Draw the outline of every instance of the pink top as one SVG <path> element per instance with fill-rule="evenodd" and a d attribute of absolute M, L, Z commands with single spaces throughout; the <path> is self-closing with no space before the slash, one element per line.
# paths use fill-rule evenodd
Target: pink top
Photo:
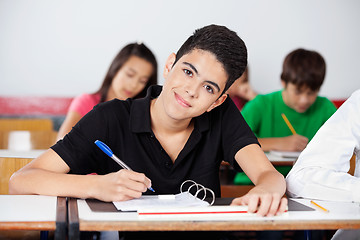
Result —
<path fill-rule="evenodd" d="M 80 114 L 82 118 L 85 114 L 86 114 L 93 109 L 93 107 L 99 103 L 100 101 L 100 94 L 88 94 L 84 93 L 79 96 L 75 97 L 71 103 L 68 111 L 74 111 Z"/>

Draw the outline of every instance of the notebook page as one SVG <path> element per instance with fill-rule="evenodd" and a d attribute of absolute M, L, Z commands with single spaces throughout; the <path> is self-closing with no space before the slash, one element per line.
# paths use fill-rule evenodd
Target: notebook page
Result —
<path fill-rule="evenodd" d="M 170 208 L 193 207 L 206 207 L 210 205 L 209 203 L 198 198 L 188 192 L 185 192 L 174 195 L 172 198 L 163 198 L 158 196 L 160 195 L 142 196 L 141 198 L 124 201 L 113 202 L 115 206 L 118 210 L 125 211 L 138 211 L 143 209 L 162 208 Z"/>

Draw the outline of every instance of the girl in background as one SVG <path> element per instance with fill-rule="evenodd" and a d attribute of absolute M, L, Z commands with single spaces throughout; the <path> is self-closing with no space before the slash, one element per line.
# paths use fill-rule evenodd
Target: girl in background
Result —
<path fill-rule="evenodd" d="M 245 71 L 238 80 L 235 81 L 232 86 L 228 89 L 227 93 L 228 93 L 230 97 L 238 108 L 241 111 L 243 107 L 247 102 L 251 100 L 257 96 L 257 92 L 254 91 L 251 86 L 249 82 L 248 73 L 248 67 L 246 67 Z"/>
<path fill-rule="evenodd" d="M 58 132 L 57 140 L 62 139 L 83 116 L 91 110 L 96 105 L 102 102 L 108 101 L 116 98 L 121 100 L 125 100 L 128 98 L 138 98 L 145 97 L 147 88 L 151 85 L 157 84 L 157 62 L 153 53 L 143 43 L 132 43 L 125 46 L 116 56 L 111 64 L 103 82 L 99 90 L 91 94 L 84 93 L 74 99 L 70 105 L 68 112 L 65 119 Z"/>

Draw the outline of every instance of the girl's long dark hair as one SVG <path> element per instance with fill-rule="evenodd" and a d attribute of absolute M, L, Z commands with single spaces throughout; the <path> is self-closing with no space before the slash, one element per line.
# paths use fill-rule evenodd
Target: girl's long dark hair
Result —
<path fill-rule="evenodd" d="M 144 89 L 137 95 L 133 98 L 140 98 L 145 97 L 147 89 L 150 85 L 154 85 L 157 84 L 157 63 L 156 59 L 154 55 L 149 48 L 148 48 L 142 43 L 140 44 L 136 43 L 132 43 L 127 45 L 123 48 L 121 50 L 116 56 L 112 62 L 107 73 L 103 82 L 99 90 L 93 94 L 101 94 L 100 102 L 105 102 L 107 98 L 107 94 L 112 82 L 114 77 L 121 68 L 126 61 L 132 56 L 136 56 L 141 58 L 147 61 L 152 64 L 153 68 L 153 72 L 148 81 Z"/>

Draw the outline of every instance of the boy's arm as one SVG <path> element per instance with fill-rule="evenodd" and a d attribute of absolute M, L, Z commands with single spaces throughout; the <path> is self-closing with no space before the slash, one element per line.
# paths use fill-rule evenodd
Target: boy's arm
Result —
<path fill-rule="evenodd" d="M 263 151 L 277 150 L 278 151 L 302 151 L 306 146 L 309 140 L 305 137 L 300 135 L 294 135 L 286 137 L 279 137 L 259 138 L 261 129 L 261 125 L 266 121 L 269 114 L 273 115 L 272 111 L 268 110 L 271 108 L 265 108 L 269 111 L 265 111 L 264 106 L 268 106 L 267 105 L 270 99 L 265 96 L 259 95 L 251 101 L 247 103 L 244 107 L 241 112 L 248 125 L 249 125 L 254 134 L 258 137 L 258 140 L 262 147 Z M 270 124 L 268 127 L 271 128 Z"/>
<path fill-rule="evenodd" d="M 140 197 L 147 189 L 151 184 L 150 180 L 143 174 L 127 170 L 123 170 L 105 175 L 81 175 L 67 174 L 71 169 L 56 152 L 50 149 L 43 154 L 12 175 L 9 182 L 9 194 L 36 194 L 58 196 L 63 196 L 83 198 L 94 198 L 106 201 L 121 201 Z"/>
<path fill-rule="evenodd" d="M 276 170 L 267 158 L 261 148 L 256 144 L 251 144 L 239 150 L 235 155 L 235 159 L 240 166 L 256 186 L 245 195 L 233 200 L 232 205 L 248 205 L 249 212 L 253 212 L 257 211 L 257 214 L 263 216 L 272 216 L 283 213 L 286 209 L 287 203 L 287 199 L 283 198 L 286 188 L 286 184 L 283 176 L 278 172 Z"/>
<path fill-rule="evenodd" d="M 265 151 L 275 150 L 278 151 L 302 151 L 306 147 L 308 143 L 308 138 L 297 134 L 285 137 L 264 138 L 258 138 L 259 143 L 261 144 L 261 148 Z"/>

